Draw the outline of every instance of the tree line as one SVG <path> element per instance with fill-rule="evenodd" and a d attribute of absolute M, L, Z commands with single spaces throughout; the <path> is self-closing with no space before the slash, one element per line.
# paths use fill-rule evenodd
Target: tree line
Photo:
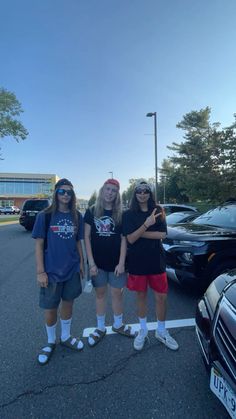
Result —
<path fill-rule="evenodd" d="M 211 108 L 207 107 L 198 111 L 192 111 L 183 116 L 183 119 L 175 126 L 184 131 L 183 138 L 180 143 L 173 142 L 168 148 L 173 154 L 163 161 L 162 166 L 159 170 L 160 174 L 160 178 L 158 184 L 158 197 L 160 202 L 173 202 L 182 203 L 202 201 L 214 203 L 222 202 L 230 197 L 235 197 L 236 179 L 236 114 L 234 114 L 234 122 L 228 127 L 222 128 L 220 122 L 214 123 L 210 123 L 211 112 Z M 123 202 L 127 203 L 130 199 L 133 189 L 135 183 L 135 179 L 130 179 L 130 185 L 123 194 Z M 154 178 L 149 180 L 154 184 Z"/>

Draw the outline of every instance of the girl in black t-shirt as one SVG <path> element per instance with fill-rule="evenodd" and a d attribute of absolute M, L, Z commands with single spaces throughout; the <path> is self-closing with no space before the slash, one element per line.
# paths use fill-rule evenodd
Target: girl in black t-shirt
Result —
<path fill-rule="evenodd" d="M 106 300 L 108 284 L 110 285 L 112 300 L 112 305 L 114 316 L 114 321 L 112 330 L 123 335 L 130 337 L 133 335 L 130 327 L 123 324 L 123 314 L 122 293 L 127 281 L 127 276 L 125 272 L 126 244 L 126 238 L 122 235 L 121 222 L 121 203 L 119 189 L 119 182 L 114 179 L 108 179 L 104 184 L 100 190 L 94 207 L 90 208 L 86 211 L 84 219 L 85 225 L 85 243 L 89 266 L 89 270 L 96 293 L 96 301 L 97 327 L 88 339 L 89 346 L 95 346 L 106 334 L 105 322 Z"/>
<path fill-rule="evenodd" d="M 155 203 L 150 185 L 146 181 L 142 181 L 135 187 L 131 202 L 130 209 L 123 215 L 123 230 L 128 242 L 128 281 L 127 286 L 131 291 L 136 291 L 137 295 L 138 314 L 140 323 L 140 330 L 134 341 L 134 347 L 137 351 L 142 349 L 148 336 L 147 319 L 147 290 L 148 286 L 153 290 L 156 302 L 157 328 L 155 334 L 156 338 L 172 350 L 178 350 L 178 343 L 173 339 L 165 328 L 166 307 L 167 293 L 168 287 L 165 269 L 165 258 L 161 240 L 165 238 L 167 230 L 164 209 Z"/>

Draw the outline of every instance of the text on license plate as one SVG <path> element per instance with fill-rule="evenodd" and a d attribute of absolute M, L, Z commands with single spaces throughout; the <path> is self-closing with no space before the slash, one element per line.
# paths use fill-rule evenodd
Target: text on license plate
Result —
<path fill-rule="evenodd" d="M 212 391 L 218 398 L 225 407 L 229 413 L 232 418 L 235 419 L 236 417 L 236 394 L 234 393 L 229 385 L 226 381 L 219 373 L 216 369 L 212 367 L 211 370 L 210 384 L 210 388 Z"/>

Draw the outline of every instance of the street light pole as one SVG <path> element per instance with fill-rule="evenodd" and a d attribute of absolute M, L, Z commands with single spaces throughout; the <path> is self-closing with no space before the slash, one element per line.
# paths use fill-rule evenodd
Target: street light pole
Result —
<path fill-rule="evenodd" d="M 146 117 L 153 117 L 154 115 L 154 135 L 155 153 L 155 199 L 157 203 L 157 197 L 158 179 L 158 170 L 157 153 L 157 116 L 156 112 L 151 112 L 146 114 Z"/>
<path fill-rule="evenodd" d="M 107 172 L 111 175 L 112 180 L 113 178 L 113 171 L 109 171 L 111 172 Z"/>

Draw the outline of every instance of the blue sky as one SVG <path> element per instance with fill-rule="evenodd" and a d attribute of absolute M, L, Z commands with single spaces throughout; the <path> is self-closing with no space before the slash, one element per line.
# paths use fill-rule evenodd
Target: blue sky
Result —
<path fill-rule="evenodd" d="M 0 0 L 1 23 L 0 28 L 0 86 L 14 92 L 22 104 L 24 112 L 21 118 L 29 133 L 28 139 L 17 144 L 13 138 L 4 138 L 1 143 L 4 160 L 0 162 L 0 172 L 55 173 L 62 177 L 68 177 L 74 184 L 79 198 L 87 198 L 102 185 L 112 171 L 115 178 L 120 179 L 122 191 L 128 186 L 129 179 L 154 176 L 154 153 L 153 118 L 145 118 L 147 112 L 157 111 L 158 163 L 172 154 L 167 148 L 172 142 L 181 140 L 182 132 L 175 127 L 185 113 L 210 106 L 212 110 L 212 122 L 219 121 L 224 126 L 233 122 L 233 115 L 236 111 L 235 101 L 236 83 L 236 23 L 236 0 L 94 0 L 7 0 Z"/>

